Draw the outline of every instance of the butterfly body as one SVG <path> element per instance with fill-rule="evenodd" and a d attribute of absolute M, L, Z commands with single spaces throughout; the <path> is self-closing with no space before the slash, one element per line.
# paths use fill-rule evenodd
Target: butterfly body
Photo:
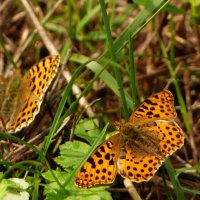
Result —
<path fill-rule="evenodd" d="M 119 131 L 121 136 L 124 141 L 123 143 L 129 148 L 134 147 L 134 151 L 138 153 L 148 155 L 152 155 L 163 156 L 161 151 L 160 150 L 159 141 L 158 137 L 153 137 L 155 136 L 151 133 L 143 130 L 143 126 L 136 126 L 132 123 L 131 122 L 127 122 L 122 125 L 120 130 Z"/>
<path fill-rule="evenodd" d="M 54 56 L 49 56 L 43 59 L 39 62 L 30 68 L 27 73 L 23 76 L 18 72 L 13 76 L 9 78 L 5 78 L 1 76 L 0 77 L 0 130 L 4 130 L 8 133 L 16 132 L 29 125 L 33 121 L 35 117 L 38 113 L 46 91 L 48 87 L 52 81 L 58 69 L 60 57 L 56 55 Z"/>
<path fill-rule="evenodd" d="M 116 123 L 116 127 L 119 133 L 112 136 L 100 145 L 88 159 L 82 167 L 79 173 L 77 174 L 75 182 L 79 187 L 90 187 L 99 184 L 112 184 L 116 176 L 117 172 L 123 177 L 135 182 L 149 181 L 167 157 L 183 146 L 184 140 L 183 132 L 174 119 L 176 116 L 176 112 L 174 106 L 174 98 L 170 91 L 166 90 L 155 94 L 146 99 L 132 114 L 128 122 Z"/>

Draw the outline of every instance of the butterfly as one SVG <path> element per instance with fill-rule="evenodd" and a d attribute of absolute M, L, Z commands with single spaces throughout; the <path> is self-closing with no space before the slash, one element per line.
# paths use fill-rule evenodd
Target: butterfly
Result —
<path fill-rule="evenodd" d="M 123 122 L 117 123 L 117 127 L 118 133 L 112 136 L 101 144 L 92 154 L 84 164 L 76 176 L 75 180 L 75 184 L 80 187 L 91 187 L 98 184 L 110 184 L 114 182 L 117 172 L 123 177 L 135 182 L 149 181 L 167 157 L 183 146 L 184 142 L 184 135 L 182 130 L 174 120 L 177 115 L 174 106 L 174 97 L 170 91 L 166 90 L 152 95 L 145 100 L 132 114 L 128 122 Z"/>
<path fill-rule="evenodd" d="M 7 78 L 0 76 L 0 130 L 3 130 L 8 133 L 14 133 L 21 130 L 24 127 L 28 126 L 34 119 L 40 110 L 41 105 L 46 91 L 51 83 L 56 74 L 57 73 L 60 61 L 60 56 L 56 55 L 46 57 L 38 62 L 37 64 L 33 65 L 23 77 L 18 72 L 11 77 Z"/>

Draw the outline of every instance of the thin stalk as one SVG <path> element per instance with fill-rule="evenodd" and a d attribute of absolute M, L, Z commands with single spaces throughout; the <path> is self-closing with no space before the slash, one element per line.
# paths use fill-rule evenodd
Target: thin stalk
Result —
<path fill-rule="evenodd" d="M 102 14 L 106 30 L 108 43 L 109 48 L 112 60 L 115 62 L 117 62 L 116 56 L 114 48 L 113 41 L 110 28 L 108 16 L 106 12 L 105 1 L 103 0 L 99 0 L 101 6 Z M 122 105 L 124 113 L 125 120 L 127 121 L 129 116 L 126 100 L 121 77 L 120 76 L 120 69 L 116 67 L 114 67 L 114 71 L 116 80 L 118 84 L 120 95 L 122 103 Z"/>
<path fill-rule="evenodd" d="M 129 41 L 129 50 L 130 66 L 130 75 L 131 93 L 133 100 L 133 109 L 135 110 L 137 106 L 137 86 L 136 73 L 136 69 L 134 59 L 134 52 L 133 48 L 131 35 L 130 34 Z"/>

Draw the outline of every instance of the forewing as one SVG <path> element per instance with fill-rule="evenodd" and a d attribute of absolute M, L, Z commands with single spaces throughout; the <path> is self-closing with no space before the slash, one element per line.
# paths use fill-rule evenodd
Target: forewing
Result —
<path fill-rule="evenodd" d="M 46 57 L 30 68 L 23 78 L 23 82 L 26 84 L 31 93 L 32 96 L 33 94 L 38 101 L 38 99 L 42 100 L 46 91 L 51 83 L 56 74 L 56 73 L 58 70 L 59 65 L 60 61 L 60 57 L 57 55 L 52 55 L 54 56 L 50 56 Z"/>
<path fill-rule="evenodd" d="M 174 106 L 174 98 L 171 92 L 167 90 L 165 91 L 154 94 L 146 99 L 136 110 L 131 116 L 129 120 L 129 121 L 134 123 L 135 125 L 139 125 L 144 124 L 160 119 L 168 119 L 176 117 L 176 112 Z"/>
<path fill-rule="evenodd" d="M 30 68 L 29 70 L 22 79 L 22 83 L 24 87 L 22 94 L 20 103 L 23 103 L 23 107 L 13 116 L 11 121 L 6 125 L 7 132 L 16 132 L 27 126 L 33 121 L 35 117 L 38 113 L 45 93 L 52 81 L 55 76 L 59 65 L 60 59 L 61 58 L 57 55 L 53 56 L 49 56 L 43 59 L 39 62 Z"/>
<path fill-rule="evenodd" d="M 80 187 L 90 187 L 99 184 L 109 184 L 113 182 L 116 176 L 116 173 L 117 161 L 119 154 L 120 136 L 121 135 L 117 134 L 113 136 L 112 136 L 108 139 L 95 150 L 82 167 L 80 171 L 77 175 L 75 181 L 76 185 Z"/>

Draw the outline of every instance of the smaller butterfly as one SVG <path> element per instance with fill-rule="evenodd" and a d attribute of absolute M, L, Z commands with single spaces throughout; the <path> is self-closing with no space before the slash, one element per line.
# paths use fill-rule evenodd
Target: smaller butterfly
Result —
<path fill-rule="evenodd" d="M 3 130 L 8 133 L 14 133 L 21 130 L 22 128 L 28 126 L 32 122 L 39 111 L 46 91 L 54 78 L 58 69 L 60 61 L 60 56 L 56 55 L 46 57 L 30 68 L 26 74 L 22 77 L 19 73 L 9 78 L 5 78 L 2 76 L 0 76 L 0 130 Z"/>
<path fill-rule="evenodd" d="M 173 119 L 177 116 L 174 106 L 174 98 L 170 91 L 166 90 L 155 94 L 146 99 L 132 114 L 128 122 L 124 123 L 118 123 L 117 128 L 119 132 L 118 134 L 112 136 L 108 139 L 95 150 L 82 167 L 75 180 L 75 184 L 81 187 L 90 187 L 99 184 L 111 184 L 115 179 L 117 172 L 123 177 L 135 182 L 147 181 L 152 178 L 155 173 L 167 157 L 183 146 L 184 142 L 184 135 L 182 130 Z"/>

